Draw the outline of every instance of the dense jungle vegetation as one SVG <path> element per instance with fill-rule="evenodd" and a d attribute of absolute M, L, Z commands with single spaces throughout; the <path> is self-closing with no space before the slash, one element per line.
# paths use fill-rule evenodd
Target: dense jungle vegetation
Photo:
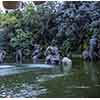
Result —
<path fill-rule="evenodd" d="M 77 52 L 81 53 L 85 48 L 87 48 L 89 40 L 93 34 L 97 34 L 99 39 L 100 35 L 99 36 L 100 31 L 100 2 L 98 1 L 74 1 L 57 2 L 51 1 L 49 1 L 43 4 L 34 6 L 34 5 L 30 3 L 25 6 L 24 9 L 25 10 L 20 10 L 20 9 L 13 12 L 4 13 L 0 13 L 0 46 L 2 47 L 6 47 L 6 50 L 10 51 L 14 51 L 17 47 L 21 47 L 22 48 L 28 52 L 31 52 L 32 48 L 32 41 L 36 41 L 42 45 L 40 46 L 44 48 L 43 50 L 50 44 L 53 39 L 56 39 L 57 41 L 58 46 L 61 51 L 61 54 L 67 53 L 69 49 L 73 52 Z M 4 30 L 6 31 L 2 31 L 2 29 Z M 28 56 L 28 53 L 24 53 L 27 54 Z"/>

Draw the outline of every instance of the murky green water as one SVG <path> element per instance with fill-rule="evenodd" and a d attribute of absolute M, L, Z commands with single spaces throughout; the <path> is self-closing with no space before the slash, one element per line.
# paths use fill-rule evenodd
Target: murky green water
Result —
<path fill-rule="evenodd" d="M 0 97 L 40 97 L 49 97 L 47 98 L 54 97 L 52 98 L 59 97 L 81 97 L 100 97 L 99 94 L 100 96 L 100 62 L 88 63 L 84 62 L 80 59 L 73 59 L 73 63 L 72 67 L 70 66 L 71 69 L 69 73 L 68 70 L 68 65 L 64 70 L 59 66 L 46 66 L 48 67 L 47 69 L 45 65 L 41 65 L 41 67 L 39 67 L 40 65 L 18 65 L 11 65 L 15 67 L 2 68 L 0 70 Z"/>

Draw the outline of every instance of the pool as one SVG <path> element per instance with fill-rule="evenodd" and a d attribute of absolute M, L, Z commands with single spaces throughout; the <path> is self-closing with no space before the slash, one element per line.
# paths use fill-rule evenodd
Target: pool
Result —
<path fill-rule="evenodd" d="M 3 68 L 0 68 L 0 97 L 10 97 L 14 98 L 14 97 L 18 98 L 21 97 L 28 98 L 28 97 L 32 98 L 36 97 L 45 98 L 52 98 L 50 97 L 57 98 L 62 98 L 69 97 L 73 98 L 78 97 L 82 98 L 89 97 L 100 97 L 99 95 L 100 91 L 100 66 L 99 68 L 100 62 L 93 62 L 95 63 L 89 62 L 85 62 L 78 58 L 77 59 L 73 59 L 73 63 L 71 67 L 65 66 L 62 71 L 62 66 L 54 66 L 42 64 L 35 64 L 37 65 L 31 64 L 10 64 L 2 65 L 7 67 Z M 70 68 L 70 72 L 69 70 Z"/>

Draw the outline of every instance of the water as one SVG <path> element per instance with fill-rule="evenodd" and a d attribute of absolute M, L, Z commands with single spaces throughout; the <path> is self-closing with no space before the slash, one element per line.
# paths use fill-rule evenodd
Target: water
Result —
<path fill-rule="evenodd" d="M 16 98 L 23 97 L 43 97 L 47 98 L 46 97 L 50 98 L 53 97 L 53 98 L 58 97 L 58 98 L 71 97 L 73 98 L 78 97 L 100 97 L 99 95 L 100 91 L 100 66 L 99 68 L 100 62 L 89 63 L 85 62 L 80 59 L 73 59 L 73 63 L 72 66 L 68 66 L 64 67 L 64 69 L 60 66 L 54 66 L 46 65 L 42 64 L 41 67 L 38 63 L 38 65 L 29 64 L 17 65 L 14 64 L 10 65 L 3 65 L 3 67 L 0 67 L 0 97 L 18 97 Z"/>

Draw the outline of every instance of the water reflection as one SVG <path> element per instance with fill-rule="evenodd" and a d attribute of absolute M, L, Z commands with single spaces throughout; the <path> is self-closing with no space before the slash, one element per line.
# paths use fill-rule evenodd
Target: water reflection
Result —
<path fill-rule="evenodd" d="M 42 70 L 46 71 L 49 70 L 47 71 L 51 70 L 50 71 L 55 69 L 56 71 L 55 66 L 51 65 L 41 64 L 15 64 L 13 65 L 0 65 L 0 76 L 7 76 L 11 75 L 18 74 L 31 71 L 36 71 L 34 72 L 38 71 L 42 71 Z"/>
<path fill-rule="evenodd" d="M 63 70 L 64 74 L 69 74 L 71 72 L 72 68 L 72 64 L 67 64 L 69 65 L 63 66 Z"/>
<path fill-rule="evenodd" d="M 82 60 L 76 59 L 74 60 L 73 61 L 73 65 L 71 66 L 69 65 L 61 67 L 63 66 L 59 65 L 61 66 L 50 66 L 46 67 L 47 65 L 40 64 L 42 65 L 37 65 L 33 66 L 33 64 L 29 64 L 15 65 L 12 67 L 2 68 L 0 70 L 0 76 L 2 70 L 4 74 L 4 76 L 0 77 L 0 97 L 100 97 L 99 95 L 100 89 L 99 79 L 100 77 L 100 68 L 99 66 L 100 64 L 91 62 L 83 62 Z M 19 72 L 21 73 L 16 74 L 15 73 L 14 70 Z M 13 72 L 14 74 L 10 75 L 9 73 L 10 73 Z M 9 75 L 5 75 L 5 73 L 8 73 Z M 22 71 L 24 72 L 21 72 Z"/>
<path fill-rule="evenodd" d="M 96 66 L 95 62 L 85 62 L 84 60 L 84 66 L 85 72 L 89 77 L 90 80 L 96 83 L 97 81 L 97 76 L 96 71 L 97 73 Z"/>

